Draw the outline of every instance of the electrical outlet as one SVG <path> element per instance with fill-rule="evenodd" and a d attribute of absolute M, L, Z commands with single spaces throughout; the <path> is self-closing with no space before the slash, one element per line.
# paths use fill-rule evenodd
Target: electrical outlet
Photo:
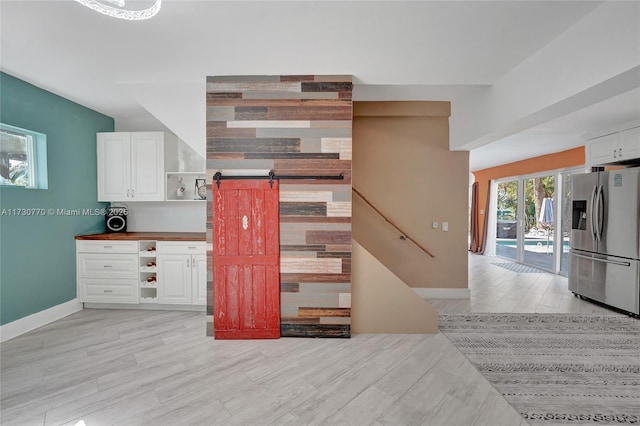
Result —
<path fill-rule="evenodd" d="M 448 231 L 448 222 L 442 222 L 442 229 L 444 232 Z"/>

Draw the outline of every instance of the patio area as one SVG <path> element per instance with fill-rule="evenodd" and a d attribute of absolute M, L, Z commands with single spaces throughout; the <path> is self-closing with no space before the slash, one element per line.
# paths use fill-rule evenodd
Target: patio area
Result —
<path fill-rule="evenodd" d="M 531 233 L 526 235 L 524 241 L 524 254 L 523 263 L 546 271 L 553 272 L 553 248 L 554 240 L 552 235 L 548 240 L 546 236 Z M 517 252 L 516 243 L 516 239 L 503 239 L 496 239 L 496 255 L 511 260 L 515 260 Z M 569 239 L 565 238 L 563 242 L 563 249 L 560 272 L 566 274 L 567 272 L 569 245 Z"/>

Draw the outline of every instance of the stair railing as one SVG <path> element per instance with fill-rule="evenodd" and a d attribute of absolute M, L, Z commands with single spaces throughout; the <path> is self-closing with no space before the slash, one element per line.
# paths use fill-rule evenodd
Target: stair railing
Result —
<path fill-rule="evenodd" d="M 407 239 L 413 243 L 425 253 L 432 258 L 436 258 L 434 254 L 410 236 L 407 233 L 391 220 L 388 218 L 377 208 L 361 193 L 354 187 L 352 185 L 352 191 L 368 205 L 389 224 L 394 227 L 397 231 L 401 233 L 400 239 L 404 240 Z"/>

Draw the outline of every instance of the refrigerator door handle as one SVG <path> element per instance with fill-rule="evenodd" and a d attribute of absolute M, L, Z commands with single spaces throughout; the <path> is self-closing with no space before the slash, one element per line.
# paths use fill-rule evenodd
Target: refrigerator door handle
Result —
<path fill-rule="evenodd" d="M 593 188 L 590 201 L 590 225 L 591 229 L 590 229 L 593 242 L 597 241 L 597 235 L 596 231 L 595 222 L 596 218 L 594 214 L 595 208 L 595 204 L 597 192 L 597 185 L 593 187 Z"/>
<path fill-rule="evenodd" d="M 572 253 L 573 256 L 586 259 L 591 260 L 607 263 L 609 263 L 617 265 L 630 267 L 631 263 L 630 262 L 626 262 L 616 261 L 598 258 L 579 254 L 574 252 L 575 253 Z"/>
<path fill-rule="evenodd" d="M 597 241 L 602 241 L 602 236 L 604 224 L 604 198 L 603 187 L 601 184 L 598 189 L 597 202 L 597 229 L 596 227 L 597 235 Z"/>

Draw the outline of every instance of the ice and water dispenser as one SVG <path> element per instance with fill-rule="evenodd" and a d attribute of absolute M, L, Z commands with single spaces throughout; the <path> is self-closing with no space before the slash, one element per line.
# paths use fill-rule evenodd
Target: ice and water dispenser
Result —
<path fill-rule="evenodd" d="M 579 230 L 586 230 L 587 214 L 587 200 L 574 200 L 572 206 L 572 229 Z"/>

